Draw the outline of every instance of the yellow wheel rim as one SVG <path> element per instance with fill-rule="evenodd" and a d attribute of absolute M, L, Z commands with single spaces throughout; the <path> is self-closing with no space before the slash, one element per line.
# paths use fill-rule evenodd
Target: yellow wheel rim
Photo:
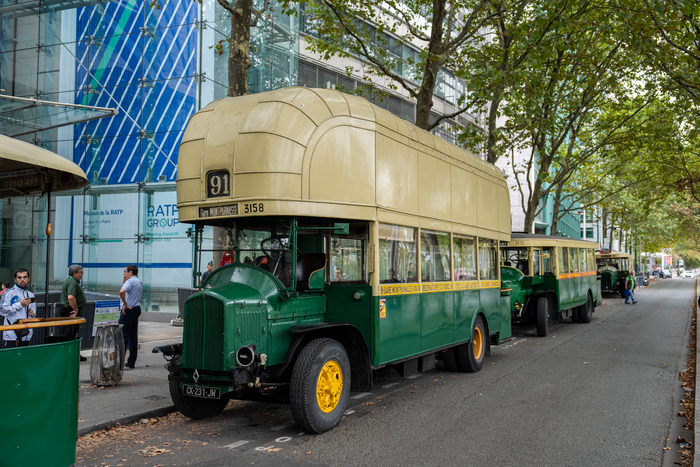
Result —
<path fill-rule="evenodd" d="M 472 341 L 474 356 L 475 360 L 481 360 L 483 353 L 483 337 L 482 333 L 481 328 L 477 326 L 474 330 L 474 333 Z"/>
<path fill-rule="evenodd" d="M 335 361 L 331 360 L 324 365 L 320 372 L 318 379 L 316 392 L 318 405 L 321 411 L 325 413 L 329 413 L 333 411 L 339 403 L 342 392 L 343 384 L 343 379 L 342 370 L 339 364 Z"/>

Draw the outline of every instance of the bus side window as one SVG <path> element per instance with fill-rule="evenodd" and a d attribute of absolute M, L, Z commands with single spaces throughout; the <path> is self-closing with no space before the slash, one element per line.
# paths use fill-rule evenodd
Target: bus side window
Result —
<path fill-rule="evenodd" d="M 557 247 L 558 257 L 558 274 L 567 274 L 569 271 L 569 266 L 568 247 Z"/>
<path fill-rule="evenodd" d="M 450 235 L 446 233 L 427 230 L 421 230 L 421 273 L 423 282 L 444 281 L 450 280 Z"/>
<path fill-rule="evenodd" d="M 418 282 L 418 275 L 416 263 L 417 255 L 417 229 L 409 227 L 405 227 L 385 224 L 379 224 L 379 270 L 381 283 L 413 283 Z"/>
<path fill-rule="evenodd" d="M 580 264 L 579 271 L 583 272 L 587 270 L 586 253 L 586 249 L 582 248 L 579 248 L 579 262 Z"/>
<path fill-rule="evenodd" d="M 498 262 L 498 241 L 484 238 L 479 238 L 479 262 L 480 280 L 495 280 L 499 278 L 498 273 L 499 273 Z"/>
<path fill-rule="evenodd" d="M 468 281 L 477 280 L 476 251 L 476 243 L 474 237 L 461 236 L 457 235 L 453 235 L 454 269 L 454 281 Z"/>

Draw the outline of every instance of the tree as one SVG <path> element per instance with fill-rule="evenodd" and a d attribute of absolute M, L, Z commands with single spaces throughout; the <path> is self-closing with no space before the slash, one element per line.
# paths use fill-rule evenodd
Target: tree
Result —
<path fill-rule="evenodd" d="M 219 4 L 230 14 L 231 26 L 231 36 L 225 41 L 229 43 L 228 60 L 228 97 L 248 95 L 248 71 L 252 63 L 250 56 L 250 42 L 251 28 L 256 27 L 260 19 L 270 8 L 270 0 L 264 0 L 263 6 L 257 10 L 254 6 L 254 0 L 217 0 Z M 222 40 L 218 45 L 217 49 L 223 53 Z"/>
<path fill-rule="evenodd" d="M 368 83 L 379 77 L 388 79 L 388 86 L 393 89 L 403 88 L 416 102 L 416 126 L 428 130 L 435 128 L 443 118 L 452 118 L 466 111 L 468 107 L 464 106 L 452 114 L 442 116 L 432 123 L 429 115 L 433 104 L 433 96 L 440 68 L 460 69 L 465 59 L 465 53 L 472 48 L 477 35 L 500 13 L 487 14 L 484 7 L 488 0 L 411 0 L 407 1 L 391 0 L 322 0 L 316 4 L 306 4 L 306 11 L 318 34 L 308 38 L 311 50 L 318 53 L 326 60 L 332 57 L 359 57 L 367 66 L 357 70 L 349 68 L 348 74 L 358 70 Z M 421 50 L 416 56 L 404 58 L 395 53 L 407 44 L 416 44 Z M 465 102 L 462 95 L 460 102 Z"/>

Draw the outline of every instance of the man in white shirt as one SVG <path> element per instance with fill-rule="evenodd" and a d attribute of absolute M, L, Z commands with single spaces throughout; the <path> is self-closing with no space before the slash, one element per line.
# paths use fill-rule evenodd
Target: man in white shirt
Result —
<path fill-rule="evenodd" d="M 26 269 L 20 268 L 14 272 L 15 286 L 7 290 L 0 298 L 0 316 L 4 316 L 3 325 L 9 325 L 14 324 L 17 320 L 22 319 L 32 318 L 36 316 L 36 307 L 34 295 L 27 287 L 29 280 L 29 275 Z M 32 328 L 28 330 L 8 331 L 3 332 L 4 347 L 16 347 L 29 345 L 33 332 Z"/>
<path fill-rule="evenodd" d="M 127 265 L 124 270 L 123 280 L 123 284 L 120 290 L 121 308 L 119 323 L 123 325 L 122 329 L 125 345 L 129 352 L 129 356 L 125 365 L 128 368 L 134 369 L 137 356 L 138 342 L 138 319 L 141 313 L 140 301 L 143 290 L 143 285 L 137 276 L 138 272 L 138 266 L 134 265 Z"/>

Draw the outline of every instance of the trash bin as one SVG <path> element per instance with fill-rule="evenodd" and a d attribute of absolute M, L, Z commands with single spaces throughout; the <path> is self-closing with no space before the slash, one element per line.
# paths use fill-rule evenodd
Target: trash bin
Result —
<path fill-rule="evenodd" d="M 124 367 L 125 348 L 121 324 L 102 324 L 96 326 L 90 366 L 90 376 L 94 384 L 116 386 L 122 379 Z"/>

